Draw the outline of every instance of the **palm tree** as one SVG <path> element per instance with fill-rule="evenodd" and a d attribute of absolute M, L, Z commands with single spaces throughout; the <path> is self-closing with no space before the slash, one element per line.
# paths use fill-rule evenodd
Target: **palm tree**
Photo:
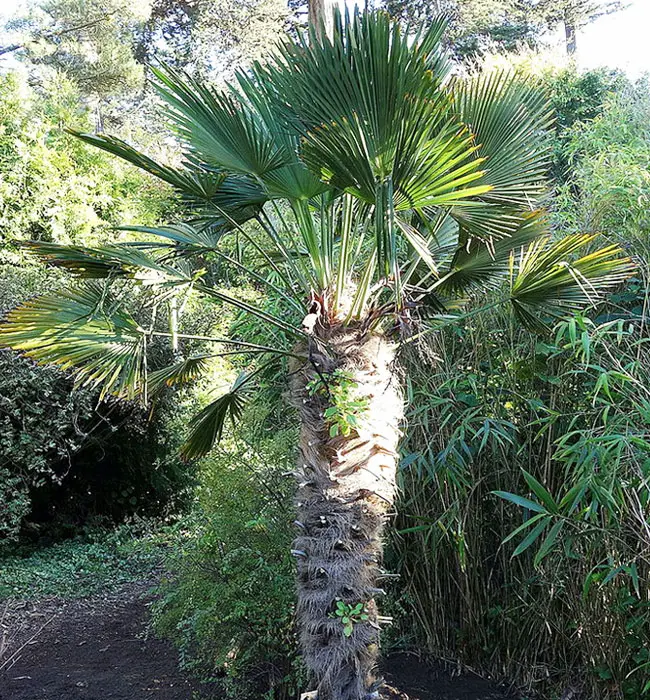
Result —
<path fill-rule="evenodd" d="M 77 278 L 65 291 L 41 295 L 10 312 L 1 330 L 1 342 L 40 361 L 72 368 L 81 382 L 128 399 L 147 398 L 162 386 L 191 381 L 205 369 L 210 352 L 251 357 L 251 367 L 196 417 L 183 452 L 188 459 L 206 454 L 221 435 L 227 418 L 237 419 L 253 392 L 256 377 L 269 362 L 288 360 L 288 376 L 301 425 L 296 502 L 297 617 L 304 660 L 312 673 L 317 700 L 357 700 L 378 696 L 374 675 L 382 619 L 375 601 L 380 594 L 382 529 L 395 499 L 398 444 L 404 411 L 398 350 L 422 334 L 479 312 L 490 289 L 490 304 L 510 304 L 517 320 L 534 331 L 543 330 L 557 318 L 592 303 L 628 275 L 630 266 L 615 247 L 595 249 L 589 236 L 574 235 L 553 241 L 541 206 L 548 152 L 544 139 L 552 118 L 544 95 L 515 76 L 497 72 L 464 80 L 454 78 L 439 45 L 446 23 L 441 19 L 409 36 L 381 13 L 336 16 L 331 37 L 314 30 L 296 42 L 285 42 L 268 62 L 238 76 L 236 85 L 223 92 L 169 70 L 155 70 L 159 94 L 186 155 L 181 168 L 161 165 L 114 137 L 78 134 L 85 141 L 125 159 L 175 187 L 189 211 L 188 222 L 139 230 L 147 240 L 88 248 L 31 242 L 33 252 Z M 186 340 L 176 321 L 162 328 L 155 310 L 190 294 L 210 303 L 230 305 L 266 327 L 266 343 L 254 343 L 238 337 L 203 339 L 214 351 L 177 356 L 168 367 L 149 368 L 147 349 L 153 338 L 171 336 L 177 349 Z M 237 297 L 222 286 L 217 271 L 229 267 L 268 293 L 279 313 Z M 140 283 L 153 310 L 146 325 L 128 312 L 128 288 Z M 472 309 L 460 316 L 459 309 L 470 300 Z"/>

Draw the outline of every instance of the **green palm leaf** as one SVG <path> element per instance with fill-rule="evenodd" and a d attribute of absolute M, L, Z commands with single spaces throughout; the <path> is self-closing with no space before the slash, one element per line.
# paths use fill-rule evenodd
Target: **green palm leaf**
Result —
<path fill-rule="evenodd" d="M 77 277 L 85 279 L 128 278 L 150 283 L 155 282 L 162 283 L 169 275 L 177 279 L 180 275 L 179 271 L 156 259 L 139 247 L 126 244 L 116 244 L 97 247 L 73 246 L 36 241 L 30 241 L 22 245 L 50 266 L 64 269 Z M 183 277 L 183 282 L 191 281 Z"/>
<path fill-rule="evenodd" d="M 212 216 L 223 210 L 240 223 L 253 217 L 268 198 L 258 183 L 249 178 L 238 175 L 218 172 L 205 166 L 201 161 L 185 161 L 182 169 L 172 168 L 158 163 L 120 139 L 102 134 L 88 134 L 68 129 L 68 132 L 87 143 L 115 155 L 149 173 L 173 186 L 182 197 L 184 202 L 199 211 L 206 209 L 212 212 Z"/>
<path fill-rule="evenodd" d="M 446 22 L 440 19 L 412 39 L 384 14 L 365 16 L 356 13 L 352 19 L 347 12 L 344 20 L 338 15 L 333 38 L 318 42 L 288 43 L 281 47 L 279 56 L 263 69 L 257 68 L 258 83 L 278 99 L 278 111 L 284 110 L 284 120 L 301 134 L 303 160 L 323 179 L 338 188 L 345 189 L 371 203 L 377 200 L 376 184 L 391 180 L 396 210 L 453 202 L 489 189 L 487 185 L 478 189 L 465 187 L 480 176 L 479 162 L 473 155 L 475 148 L 461 122 L 454 116 L 449 100 L 440 87 L 448 72 L 438 44 Z"/>
<path fill-rule="evenodd" d="M 168 67 L 164 70 L 157 69 L 153 71 L 157 79 L 157 91 L 167 105 L 167 115 L 188 148 L 203 162 L 226 171 L 259 177 L 265 173 L 290 163 L 289 155 L 274 139 L 259 114 L 240 101 L 232 94 L 221 93 L 189 77 L 183 77 Z"/>
<path fill-rule="evenodd" d="M 211 354 L 201 354 L 180 360 L 166 367 L 150 372 L 148 376 L 148 388 L 150 393 L 154 393 L 165 387 L 173 387 L 182 384 L 186 384 L 196 380 L 204 373 L 208 366 L 208 360 L 215 356 Z"/>
<path fill-rule="evenodd" d="M 619 285 L 634 272 L 634 267 L 629 258 L 622 258 L 619 246 L 611 245 L 577 257 L 578 253 L 595 239 L 595 235 L 575 234 L 552 243 L 549 237 L 541 238 L 513 258 L 510 297 L 516 316 L 523 324 L 533 330 L 546 329 L 548 325 L 544 319 L 555 319 L 600 301 L 605 293 Z"/>
<path fill-rule="evenodd" d="M 468 80 L 453 81 L 450 92 L 460 119 L 469 126 L 478 145 L 477 156 L 486 159 L 482 166 L 485 172 L 477 182 L 491 185 L 491 191 L 482 197 L 484 201 L 511 205 L 528 210 L 544 190 L 551 151 L 550 131 L 554 119 L 548 98 L 535 84 L 513 73 L 494 71 L 474 76 Z"/>
<path fill-rule="evenodd" d="M 243 100 L 259 115 L 270 135 L 282 150 L 286 164 L 260 174 L 259 178 L 268 196 L 275 199 L 284 198 L 291 200 L 309 200 L 326 191 L 328 187 L 306 167 L 299 156 L 299 133 L 294 129 L 288 128 L 282 119 L 282 110 L 278 108 L 277 96 L 271 100 L 271 93 L 260 86 L 251 74 L 240 72 L 237 76 L 237 84 L 241 92 Z"/>
<path fill-rule="evenodd" d="M 212 448 L 222 437 L 227 419 L 230 418 L 233 425 L 239 420 L 251 396 L 251 388 L 249 383 L 254 375 L 242 372 L 227 391 L 205 407 L 199 414 L 192 419 L 190 426 L 190 433 L 181 450 L 182 457 L 187 460 L 199 458 L 209 453 Z"/>
<path fill-rule="evenodd" d="M 178 224 L 149 227 L 143 226 L 128 226 L 120 227 L 120 230 L 142 233 L 149 236 L 155 236 L 164 240 L 158 244 L 162 247 L 171 247 L 180 253 L 204 253 L 216 250 L 225 230 L 217 226 L 205 227 L 201 228 L 185 223 Z"/>
<path fill-rule="evenodd" d="M 545 191 L 550 154 L 550 131 L 553 121 L 553 114 L 546 95 L 535 85 L 516 74 L 495 71 L 491 73 L 477 75 L 467 80 L 459 79 L 452 82 L 450 92 L 459 117 L 472 131 L 477 147 L 476 156 L 481 158 L 483 172 L 473 185 L 490 184 L 491 190 L 478 196 L 478 201 L 459 203 L 451 213 L 471 235 L 487 240 L 511 236 L 522 224 L 525 213 L 539 206 L 539 198 Z"/>
<path fill-rule="evenodd" d="M 101 397 L 109 393 L 128 399 L 134 399 L 144 391 L 146 380 L 146 335 L 143 330 L 124 308 L 122 303 L 102 286 L 92 283 L 81 288 L 67 289 L 34 298 L 9 312 L 4 323 L 0 327 L 0 346 L 23 351 L 26 355 L 40 362 L 57 364 L 63 369 L 72 369 L 79 386 L 101 387 Z"/>
<path fill-rule="evenodd" d="M 88 144 L 115 155 L 175 187 L 181 193 L 200 200 L 209 200 L 225 178 L 225 174 L 198 170 L 191 170 L 188 166 L 181 170 L 160 164 L 119 138 L 102 134 L 90 134 L 68 129 L 68 132 Z"/>
<path fill-rule="evenodd" d="M 544 215 L 537 213 L 528 215 L 515 231 L 508 237 L 495 240 L 490 245 L 478 238 L 468 239 L 465 235 L 461 236 L 461 243 L 457 248 L 448 271 L 441 277 L 440 281 L 431 286 L 439 293 L 449 295 L 458 294 L 462 295 L 472 291 L 477 291 L 500 285 L 507 277 L 510 270 L 510 259 L 512 251 L 527 246 L 548 231 L 548 223 Z"/>
<path fill-rule="evenodd" d="M 49 264 L 66 269 L 79 277 L 88 279 L 126 277 L 133 279 L 142 284 L 163 287 L 193 285 L 194 290 L 208 298 L 228 304 L 257 318 L 285 332 L 299 336 L 303 335 L 299 329 L 283 319 L 273 315 L 226 292 L 194 278 L 183 267 L 176 267 L 151 257 L 136 245 L 123 244 L 104 246 L 95 248 L 35 242 L 29 242 L 29 249 L 42 256 Z M 187 225 L 139 229 L 176 242 L 195 240 L 201 240 L 200 235 Z"/>

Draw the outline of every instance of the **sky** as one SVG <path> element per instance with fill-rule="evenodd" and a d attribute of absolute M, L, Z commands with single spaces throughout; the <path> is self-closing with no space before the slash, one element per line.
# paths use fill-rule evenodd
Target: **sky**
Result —
<path fill-rule="evenodd" d="M 650 40 L 647 33 L 650 28 L 650 0 L 628 0 L 630 7 L 618 13 L 600 18 L 580 31 L 578 35 L 578 63 L 585 68 L 593 68 L 602 66 L 615 67 L 625 70 L 633 79 L 646 72 L 650 73 Z M 15 10 L 22 0 L 0 0 L 0 26 Z M 558 43 L 562 38 L 558 32 Z"/>
<path fill-rule="evenodd" d="M 586 68 L 592 68 L 604 65 L 624 69 L 633 79 L 645 72 L 650 73 L 650 42 L 648 34 L 650 27 L 650 0 L 633 0 L 627 9 L 611 15 L 600 18 L 583 29 L 578 37 L 578 58 L 581 65 Z"/>

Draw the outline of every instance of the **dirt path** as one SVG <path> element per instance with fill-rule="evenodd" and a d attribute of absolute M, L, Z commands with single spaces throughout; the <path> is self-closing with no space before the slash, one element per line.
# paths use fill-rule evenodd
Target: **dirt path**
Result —
<path fill-rule="evenodd" d="M 0 674 L 0 700 L 149 700 L 190 700 L 196 687 L 177 670 L 177 653 L 170 643 L 146 637 L 147 602 L 142 598 L 148 587 L 145 583 L 126 587 L 117 594 L 102 598 L 93 598 L 65 603 L 46 601 L 36 607 L 11 611 L 10 624 L 19 629 L 20 639 L 13 639 L 13 645 L 4 656 L 5 660 L 45 624 L 34 640 L 21 649 L 11 665 Z"/>
<path fill-rule="evenodd" d="M 64 603 L 56 600 L 42 601 L 38 605 L 24 604 L 8 609 L 0 619 L 9 643 L 0 661 L 5 667 L 0 674 L 0 700 L 189 700 L 194 700 L 201 688 L 177 670 L 177 654 L 171 644 L 146 636 L 147 603 L 146 596 L 147 584 L 125 586 L 118 594 Z M 387 696 L 393 700 L 503 700 L 507 697 L 485 681 L 475 676 L 453 678 L 443 668 L 425 664 L 410 656 L 399 655 L 386 660 L 385 676 L 392 689 Z"/>

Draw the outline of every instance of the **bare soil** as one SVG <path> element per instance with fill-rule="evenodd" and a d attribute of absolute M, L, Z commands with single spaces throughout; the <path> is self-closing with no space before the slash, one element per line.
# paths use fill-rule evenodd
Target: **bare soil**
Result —
<path fill-rule="evenodd" d="M 427 662 L 412 655 L 398 654 L 389 656 L 384 663 L 384 675 L 388 684 L 382 693 L 387 700 L 517 700 L 516 696 L 509 694 L 499 689 L 493 684 L 477 675 L 465 672 L 460 674 L 453 673 L 449 666 L 441 663 Z"/>
<path fill-rule="evenodd" d="M 117 594 L 65 602 L 53 599 L 31 603 L 12 603 L 0 611 L 0 700 L 191 700 L 209 695 L 210 689 L 197 683 L 178 670 L 176 651 L 170 643 L 156 639 L 147 634 L 147 607 L 151 599 L 146 594 L 149 583 L 125 585 Z M 386 660 L 384 672 L 388 685 L 383 693 L 387 700 L 505 700 L 508 696 L 483 679 L 473 675 L 453 676 L 444 666 L 427 664 L 410 655 L 395 655 Z"/>
<path fill-rule="evenodd" d="M 51 599 L 6 612 L 4 625 L 14 630 L 11 645 L 4 655 L 5 668 L 0 677 L 0 700 L 142 700 L 153 698 L 160 700 L 190 700 L 198 686 L 177 670 L 177 654 L 172 645 L 147 635 L 147 591 L 149 584 L 126 585 L 117 594 L 64 602 Z"/>

